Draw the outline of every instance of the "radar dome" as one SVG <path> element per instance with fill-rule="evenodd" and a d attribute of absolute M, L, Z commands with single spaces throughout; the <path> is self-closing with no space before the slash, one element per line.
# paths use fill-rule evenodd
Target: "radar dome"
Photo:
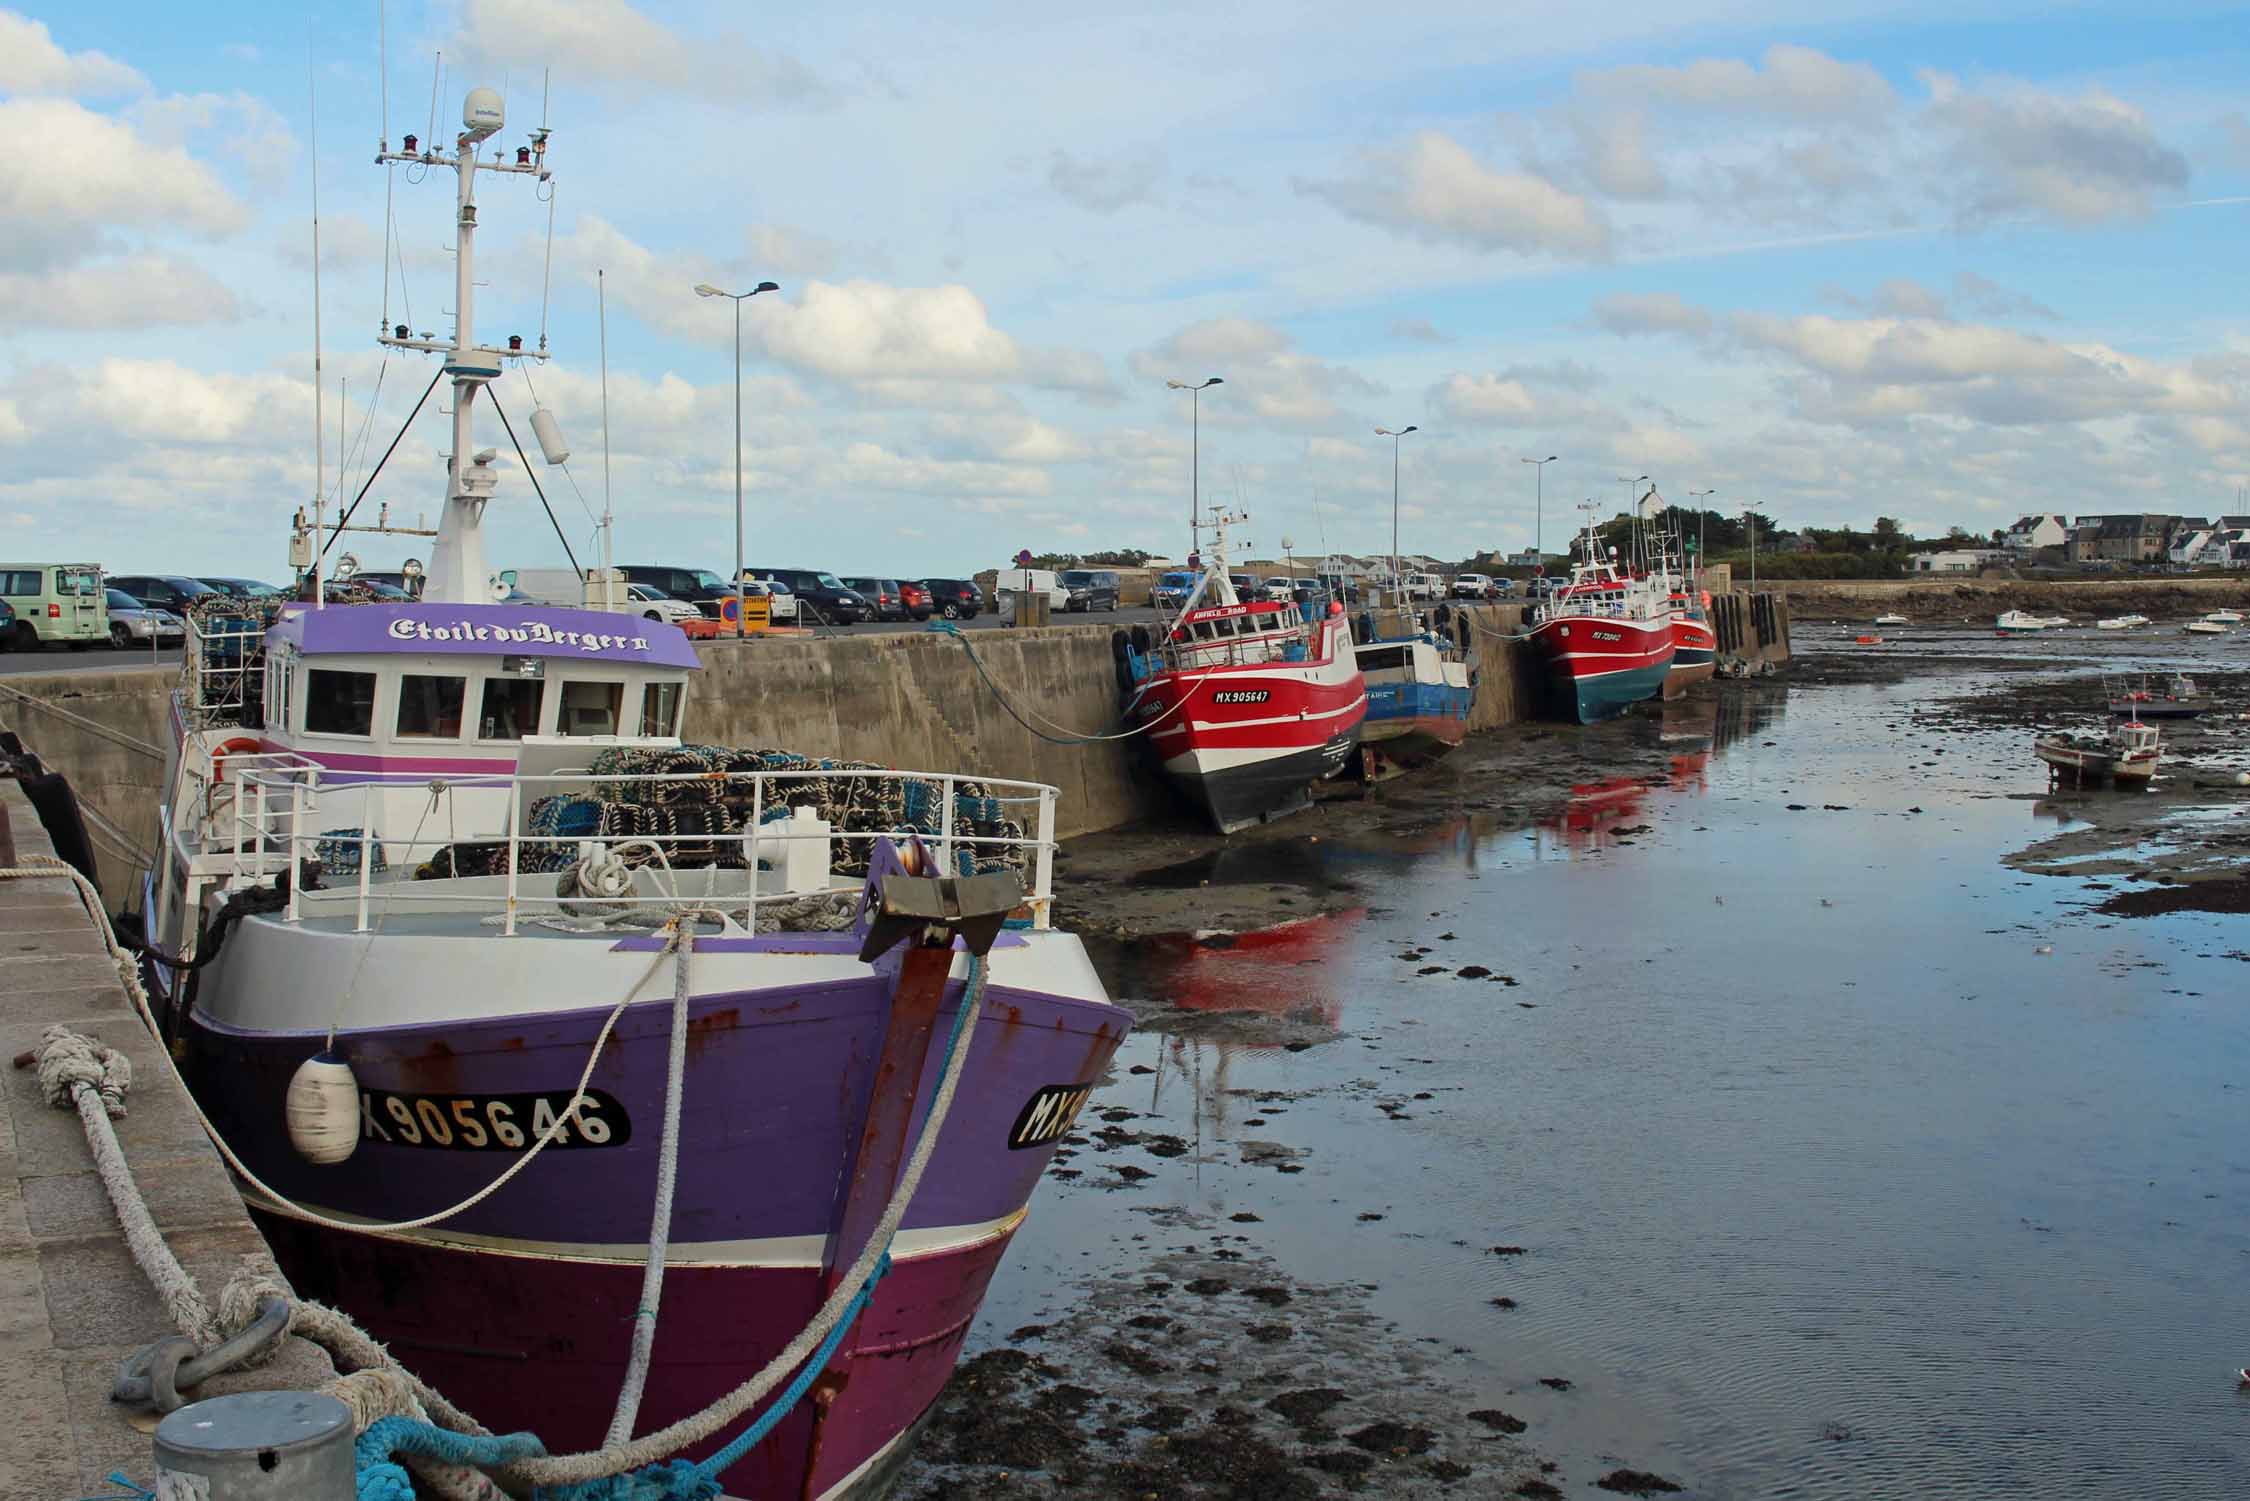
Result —
<path fill-rule="evenodd" d="M 499 92 L 486 87 L 480 87 L 470 91 L 465 98 L 463 109 L 463 125 L 471 135 L 481 140 L 499 131 L 504 123 L 504 104 Z"/>

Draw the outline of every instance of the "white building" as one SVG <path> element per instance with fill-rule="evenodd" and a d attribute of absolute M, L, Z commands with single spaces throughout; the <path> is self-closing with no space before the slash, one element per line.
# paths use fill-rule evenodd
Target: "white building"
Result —
<path fill-rule="evenodd" d="M 2041 514 L 2020 517 L 2004 535 L 2003 544 L 2010 553 L 2023 554 L 2050 547 L 2060 548 L 2069 541 L 2070 531 L 2067 519 L 2059 515 Z"/>
<path fill-rule="evenodd" d="M 2171 564 L 2179 566 L 2196 566 L 2206 561 L 2215 539 L 2223 535 L 2211 529 L 2205 528 L 2181 533 L 2167 551 L 2167 559 Z M 2219 551 L 2224 552 L 2223 542 Z"/>
<path fill-rule="evenodd" d="M 2011 561 L 2011 554 L 2005 549 L 1979 549 L 1975 550 L 1943 551 L 1917 554 L 1912 558 L 1912 571 L 1918 573 L 1953 573 L 1974 574 L 1986 566 L 2003 565 Z"/>

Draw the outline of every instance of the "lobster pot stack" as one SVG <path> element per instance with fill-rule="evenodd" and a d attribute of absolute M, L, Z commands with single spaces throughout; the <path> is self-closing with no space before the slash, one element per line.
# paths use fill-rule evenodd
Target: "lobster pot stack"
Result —
<path fill-rule="evenodd" d="M 534 837 L 518 848 L 518 866 L 526 870 L 563 870 L 578 859 L 571 841 L 662 840 L 667 863 L 676 868 L 741 867 L 745 862 L 744 835 L 754 819 L 764 825 L 787 820 L 794 808 L 810 808 L 837 836 L 832 867 L 840 875 L 863 875 L 877 836 L 919 835 L 933 841 L 946 832 L 946 783 L 934 777 L 852 777 L 842 773 L 886 770 L 877 763 L 810 757 L 786 750 L 685 745 L 607 748 L 592 758 L 589 790 L 540 797 L 529 804 L 526 833 Z M 1024 825 L 984 783 L 954 782 L 951 834 L 958 840 L 1021 839 Z M 448 844 L 415 871 L 418 880 L 503 872 L 508 854 L 504 841 Z M 953 862 L 958 876 L 1007 870 L 1028 877 L 1024 852 L 1019 846 L 957 843 Z M 630 865 L 655 861 L 653 846 L 640 844 L 619 851 Z"/>

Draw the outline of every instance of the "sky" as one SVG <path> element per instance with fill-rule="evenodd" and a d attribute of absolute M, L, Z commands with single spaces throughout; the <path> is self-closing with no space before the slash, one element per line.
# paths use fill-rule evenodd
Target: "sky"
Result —
<path fill-rule="evenodd" d="M 2027 512 L 2250 510 L 2250 293 L 2241 249 L 2250 220 L 2249 30 L 2223 5 L 1829 4 L 1817 25 L 1768 0 L 1426 3 L 1395 13 L 1313 3 L 1129 4 L 1092 17 L 1050 5 L 747 7 L 592 0 L 483 0 L 305 11 L 255 0 L 213 14 L 130 0 L 0 12 L 0 317 L 0 535 L 26 556 L 284 580 L 289 518 L 319 492 L 435 523 L 449 438 L 441 390 L 399 436 L 436 363 L 374 344 L 386 319 L 449 338 L 453 324 L 452 175 L 376 167 L 379 141 L 452 140 L 469 87 L 503 90 L 510 152 L 545 118 L 553 181 L 480 175 L 476 333 L 550 349 L 493 387 L 580 559 L 608 494 L 618 559 L 728 568 L 736 519 L 734 314 L 693 286 L 781 285 L 741 305 L 742 509 L 750 564 L 921 576 L 974 572 L 1025 549 L 1185 551 L 1191 490 L 1244 511 L 1236 555 L 1388 551 L 1395 499 L 1402 547 L 1447 558 L 1565 540 L 1586 500 L 1614 512 L 1639 474 L 1675 503 L 1757 509 L 1788 524 L 1994 529 Z M 564 547 L 489 409 L 476 436 L 507 459 L 485 529 L 493 566 L 559 567 Z M 526 424 L 548 408 L 573 448 L 565 468 L 541 463 Z M 357 537 L 367 568 L 428 554 L 418 538 Z M 315 420 L 312 219 L 318 189 L 322 418 Z M 600 300 L 606 299 L 608 430 L 603 434 Z M 1165 383 L 1218 378 L 1194 403 Z"/>

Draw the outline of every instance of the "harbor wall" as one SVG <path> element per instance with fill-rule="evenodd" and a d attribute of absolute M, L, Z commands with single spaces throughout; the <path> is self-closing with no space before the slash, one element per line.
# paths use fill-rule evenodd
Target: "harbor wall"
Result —
<path fill-rule="evenodd" d="M 698 647 L 704 662 L 682 729 L 690 741 L 786 749 L 805 754 L 1042 782 L 1059 788 L 1058 833 L 1067 838 L 1160 814 L 1171 802 L 1164 780 L 1134 741 L 1079 739 L 1116 733 L 1117 698 L 1109 624 L 965 632 L 975 656 L 953 635 L 915 630 L 709 642 Z M 113 906 L 123 905 L 149 855 L 169 733 L 167 703 L 178 671 L 146 668 L 91 669 L 0 677 L 0 726 L 14 728 L 75 785 L 101 857 L 103 886 Z M 1479 656 L 1479 692 L 1470 727 L 1484 732 L 1539 716 L 1545 689 L 1523 632 L 1524 605 L 1463 606 Z M 1713 596 L 1712 613 L 1723 654 L 1778 663 L 1788 660 L 1789 602 L 1779 594 Z M 1397 617 L 1378 611 L 1379 632 L 1397 629 Z"/>

